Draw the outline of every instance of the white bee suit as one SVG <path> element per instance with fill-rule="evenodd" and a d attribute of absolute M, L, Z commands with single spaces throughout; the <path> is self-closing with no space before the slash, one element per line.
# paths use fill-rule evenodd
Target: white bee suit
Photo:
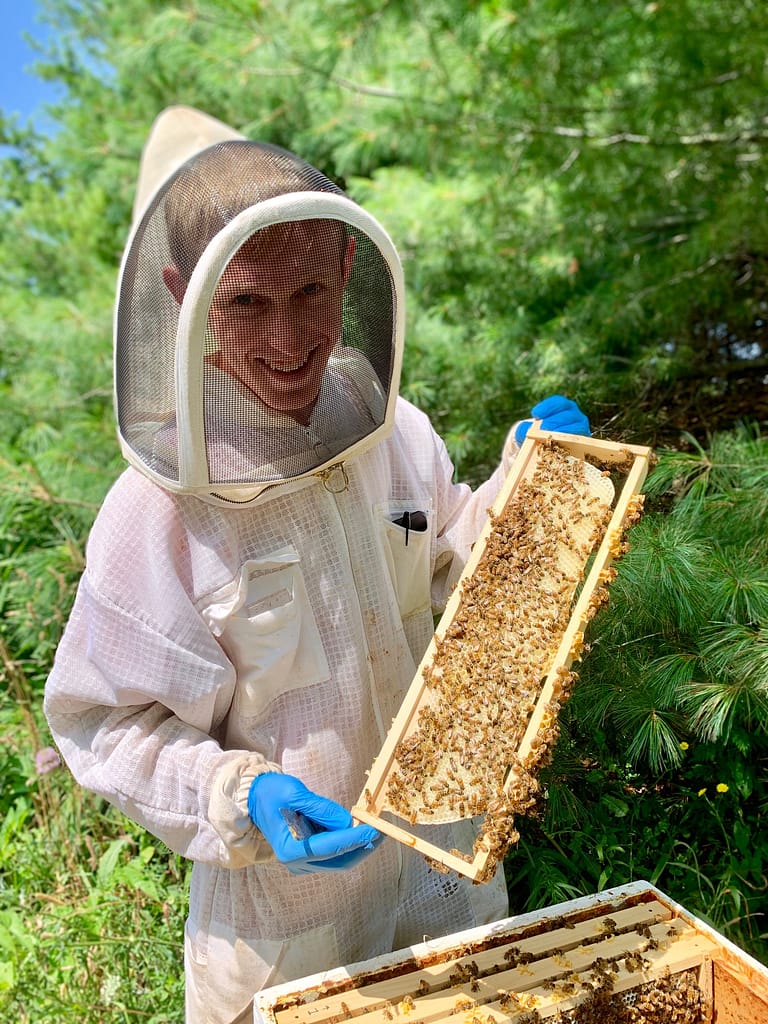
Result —
<path fill-rule="evenodd" d="M 193 989 L 188 1021 L 233 1021 L 259 987 L 361 959 L 506 915 L 503 880 L 481 887 L 430 871 L 421 857 L 388 840 L 355 870 L 294 878 L 273 860 L 246 813 L 249 782 L 267 761 L 302 779 L 308 787 L 350 807 L 362 790 L 366 773 L 432 631 L 430 583 L 438 603 L 481 526 L 498 484 L 497 476 L 472 496 L 465 487 L 453 486 L 447 453 L 422 414 L 400 401 L 394 435 L 347 467 L 348 488 L 334 494 L 316 479 L 285 495 L 267 492 L 262 504 L 238 510 L 218 508 L 191 496 L 171 495 L 129 468 L 109 494 L 90 537 L 87 568 L 46 694 L 46 711 L 56 740 L 80 783 L 102 794 L 179 853 L 195 859 L 187 936 L 188 975 Z M 391 518 L 406 507 L 428 511 L 429 531 L 408 536 Z"/>
<path fill-rule="evenodd" d="M 210 359 L 210 335 L 183 325 L 198 278 L 192 277 L 180 311 L 158 297 L 155 317 L 171 316 L 176 340 L 164 344 L 147 309 L 139 317 L 153 344 L 135 331 L 118 351 L 117 398 L 122 445 L 132 463 L 106 497 L 88 540 L 87 565 L 45 694 L 45 711 L 54 736 L 77 781 L 106 798 L 194 864 L 185 944 L 187 1024 L 221 1024 L 250 1019 L 252 994 L 264 987 L 503 917 L 508 909 L 503 874 L 482 887 L 432 870 L 421 856 L 388 839 L 350 870 L 295 876 L 286 872 L 248 816 L 247 795 L 254 776 L 268 769 L 295 775 L 312 791 L 351 807 L 433 632 L 433 610 L 441 609 L 487 517 L 516 447 L 511 443 L 503 464 L 477 492 L 455 482 L 446 449 L 424 415 L 396 395 L 403 308 L 372 323 L 376 346 L 347 340 L 361 319 L 353 304 L 366 289 L 354 275 L 346 288 L 344 334 L 331 355 L 313 412 L 303 424 L 264 406 Z M 363 218 L 352 224 L 364 264 L 399 290 L 396 261 Z M 441 846 L 467 848 L 466 822 L 429 833 Z M 179 370 L 196 344 L 199 353 L 187 399 Z M 132 376 L 155 360 L 155 374 L 148 387 L 134 386 Z M 419 511 L 419 529 L 399 526 L 405 512 Z M 311 215 L 336 216 L 332 196 Z M 195 437 L 202 440 L 204 455 L 183 450 Z M 125 317 L 130 304 L 122 290 L 118 305 Z M 163 369 L 156 353 L 167 350 L 171 362 Z M 269 450 L 276 433 L 286 444 Z"/>

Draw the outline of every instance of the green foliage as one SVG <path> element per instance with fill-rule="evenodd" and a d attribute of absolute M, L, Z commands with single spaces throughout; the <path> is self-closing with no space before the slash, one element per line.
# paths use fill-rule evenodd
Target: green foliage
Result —
<path fill-rule="evenodd" d="M 697 445 L 691 453 L 668 453 L 647 483 L 651 498 L 669 487 L 674 495 L 671 512 L 649 512 L 632 532 L 630 551 L 622 558 L 608 609 L 602 615 L 572 711 L 582 721 L 605 729 L 607 721 L 632 762 L 646 761 L 654 771 L 680 763 L 679 742 L 689 738 L 727 743 L 736 729 L 762 736 L 768 716 L 768 594 L 768 510 L 765 481 L 768 470 L 768 437 L 745 427 L 713 439 L 709 452 Z"/>
<path fill-rule="evenodd" d="M 3 347 L 0 356 L 0 398 L 4 411 L 4 430 L 0 442 L 0 605 L 5 625 L 3 634 L 29 674 L 42 683 L 71 601 L 73 585 L 84 565 L 84 538 L 118 464 L 111 410 L 109 320 L 92 317 L 93 289 L 87 286 L 81 294 L 68 299 L 43 297 L 31 315 L 20 291 L 4 296 L 0 313 Z"/>
<path fill-rule="evenodd" d="M 5 882 L 0 892 L 0 1016 L 22 1022 L 59 1022 L 133 1020 L 160 1022 L 181 1018 L 183 1003 L 182 930 L 187 894 L 186 866 L 167 853 L 157 849 L 142 830 L 84 796 L 61 767 L 30 786 L 31 802 L 20 800 L 6 808 L 0 835 L 0 862 Z"/>
<path fill-rule="evenodd" d="M 522 842 L 507 866 L 519 910 L 544 905 L 566 892 L 583 894 L 639 878 L 652 882 L 765 960 L 768 955 L 764 893 L 768 854 L 763 823 L 768 804 L 768 657 L 768 526 L 765 497 L 768 436 L 744 427 L 713 438 L 708 450 L 695 444 L 689 452 L 664 452 L 647 485 L 652 505 L 664 496 L 672 503 L 668 509 L 651 511 L 630 531 L 630 551 L 620 560 L 608 607 L 591 623 L 591 651 L 584 661 L 574 695 L 561 714 L 561 736 L 545 778 L 548 799 L 543 817 L 526 825 Z"/>
<path fill-rule="evenodd" d="M 680 767 L 654 776 L 633 767 L 601 732 L 580 732 L 571 724 L 564 734 L 547 775 L 548 799 L 542 818 L 523 822 L 521 842 L 509 857 L 506 864 L 512 911 L 522 911 L 640 879 L 653 883 L 763 961 L 768 960 L 768 937 L 764 921 L 766 852 L 762 825 L 768 801 L 765 776 L 767 745 L 764 736 L 748 738 L 749 751 L 725 748 L 720 744 L 692 743 L 686 747 Z M 563 757 L 563 749 L 578 749 L 581 757 L 576 764 Z"/>
<path fill-rule="evenodd" d="M 505 425 L 546 392 L 567 390 L 593 407 L 593 418 L 634 432 L 653 437 L 656 409 L 637 399 L 652 382 L 694 377 L 717 398 L 731 394 L 753 345 L 764 362 L 766 221 L 753 213 L 763 207 L 766 99 L 762 76 L 765 9 L 757 0 L 706 0 L 697 4 L 599 3 L 576 5 L 540 0 L 527 4 L 446 2 L 406 5 L 294 0 L 278 5 L 226 0 L 133 0 L 115 7 L 100 0 L 46 0 L 44 14 L 56 30 L 41 53 L 40 72 L 61 84 L 65 97 L 52 109 L 62 128 L 49 140 L 5 125 L 19 155 L 4 162 L 0 198 L 6 208 L 4 278 L 67 296 L 99 265 L 114 270 L 127 228 L 138 159 L 148 126 L 161 107 L 177 102 L 195 104 L 256 137 L 291 147 L 341 181 L 379 212 L 405 255 L 410 304 L 407 387 L 452 437 L 465 474 L 476 480 L 494 460 Z M 473 379 L 483 422 L 449 423 L 456 404 L 445 383 Z M 103 315 L 112 302 L 106 288 L 97 305 Z"/>
<path fill-rule="evenodd" d="M 756 821 L 765 805 L 765 788 L 748 800 L 737 794 L 718 792 L 715 784 L 693 791 L 684 777 L 657 790 L 633 787 L 630 776 L 591 771 L 581 783 L 586 811 L 579 822 L 553 822 L 549 816 L 542 822 L 525 822 L 521 843 L 507 864 L 513 910 L 521 911 L 639 879 L 649 881 L 727 934 L 732 940 L 764 960 L 768 954 L 764 919 L 765 850 Z"/>

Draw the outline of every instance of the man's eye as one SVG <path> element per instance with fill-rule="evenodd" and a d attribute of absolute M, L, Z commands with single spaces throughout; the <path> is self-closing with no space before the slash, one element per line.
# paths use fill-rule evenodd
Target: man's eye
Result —
<path fill-rule="evenodd" d="M 240 306 L 251 306 L 254 302 L 254 296 L 247 293 L 243 293 L 233 296 L 233 304 Z"/>
<path fill-rule="evenodd" d="M 308 297 L 312 297 L 320 294 L 324 287 L 318 282 L 311 282 L 301 288 L 301 295 Z"/>

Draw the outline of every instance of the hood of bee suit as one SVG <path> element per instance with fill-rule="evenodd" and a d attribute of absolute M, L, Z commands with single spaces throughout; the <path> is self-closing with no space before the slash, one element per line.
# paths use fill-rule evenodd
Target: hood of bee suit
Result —
<path fill-rule="evenodd" d="M 250 504 L 268 490 L 320 476 L 331 489 L 344 484 L 343 464 L 391 433 L 403 354 L 404 289 L 399 255 L 382 226 L 319 171 L 280 147 L 248 140 L 224 124 L 189 108 L 173 107 L 158 116 L 142 154 L 133 223 L 120 270 L 114 325 L 115 404 L 122 451 L 131 464 L 166 489 L 226 505 Z"/>

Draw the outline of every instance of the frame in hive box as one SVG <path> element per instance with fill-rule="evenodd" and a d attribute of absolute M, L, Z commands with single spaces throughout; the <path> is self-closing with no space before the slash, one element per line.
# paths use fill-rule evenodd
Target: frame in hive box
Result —
<path fill-rule="evenodd" d="M 548 1020 L 568 1024 L 768 1024 L 768 969 L 648 882 L 640 881 L 442 938 L 367 961 L 266 989 L 254 997 L 255 1024 L 341 1024 L 354 1018 L 358 1024 L 532 1024 Z"/>
<path fill-rule="evenodd" d="M 625 532 L 641 513 L 643 484 L 653 454 L 649 448 L 542 431 L 534 424 L 526 438 L 459 579 L 352 814 L 424 855 L 439 870 L 452 870 L 480 882 L 492 877 L 497 864 L 517 836 L 513 820 L 536 804 L 537 774 L 556 739 L 558 712 L 576 678 L 571 664 L 582 656 L 585 627 L 606 597 L 616 571 L 611 564 L 626 549 Z M 432 827 L 471 819 L 469 849 L 445 848 L 447 831 Z"/>

